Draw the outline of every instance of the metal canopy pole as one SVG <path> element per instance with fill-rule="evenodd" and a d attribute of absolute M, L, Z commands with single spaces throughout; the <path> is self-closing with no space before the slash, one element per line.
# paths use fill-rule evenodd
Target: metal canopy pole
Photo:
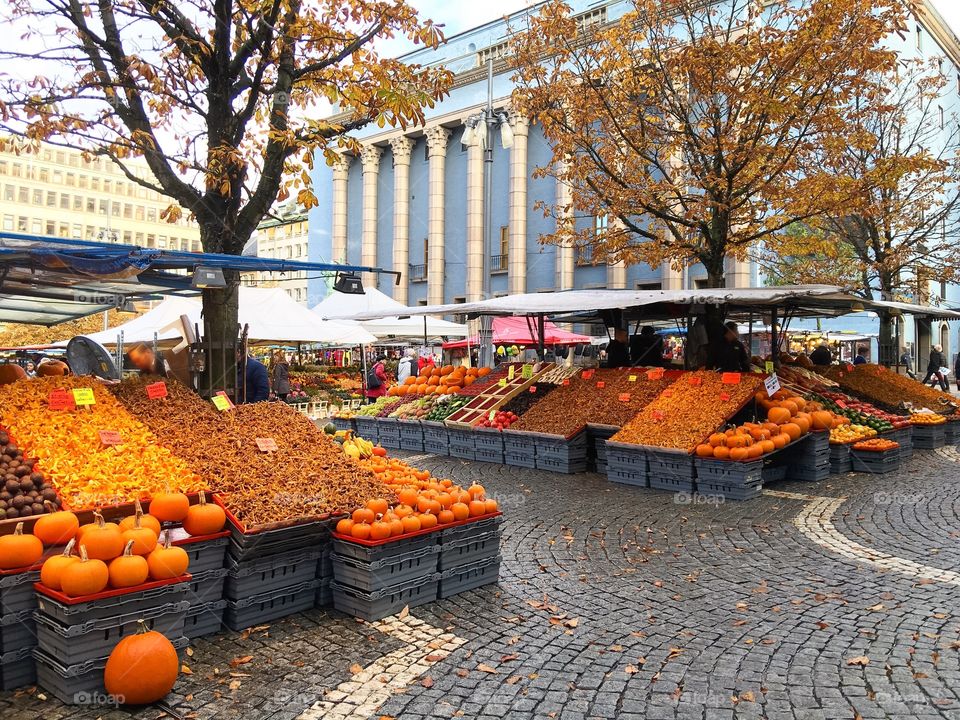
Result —
<path fill-rule="evenodd" d="M 538 313 L 538 354 L 541 361 L 544 361 L 545 345 L 545 322 L 544 313 Z"/>
<path fill-rule="evenodd" d="M 776 305 L 773 305 L 771 312 L 771 356 L 774 367 L 776 369 L 780 368 L 779 349 L 779 343 L 777 327 L 778 314 Z"/>
<path fill-rule="evenodd" d="M 482 262 L 483 280 L 483 293 L 485 300 L 491 296 L 491 286 L 490 273 L 492 265 L 492 180 L 494 127 L 498 124 L 493 109 L 493 57 L 488 60 L 487 93 L 487 103 L 483 116 L 485 144 L 484 154 L 484 249 Z M 479 367 L 493 367 L 492 318 L 489 314 L 480 317 L 480 344 L 478 362 Z"/>

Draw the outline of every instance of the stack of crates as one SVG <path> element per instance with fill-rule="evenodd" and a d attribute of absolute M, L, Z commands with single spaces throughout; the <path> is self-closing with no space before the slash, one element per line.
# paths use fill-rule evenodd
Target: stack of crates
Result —
<path fill-rule="evenodd" d="M 504 441 L 502 431 L 495 428 L 475 428 L 475 459 L 478 461 L 488 462 L 500 464 L 504 464 Z"/>
<path fill-rule="evenodd" d="M 191 639 L 207 636 L 219 632 L 226 603 L 222 596 L 227 573 L 225 564 L 230 532 L 225 530 L 214 535 L 177 537 L 177 532 L 172 535 L 172 544 L 180 547 L 187 552 L 189 559 L 189 571 L 192 577 L 186 598 L 190 604 L 184 626 L 184 635 Z"/>
<path fill-rule="evenodd" d="M 587 435 L 586 431 L 581 431 L 569 439 L 558 435 L 536 434 L 536 469 L 567 474 L 572 474 L 586 471 L 588 451 L 587 444 Z"/>
<path fill-rule="evenodd" d="M 606 472 L 608 480 L 612 482 L 640 487 L 649 487 L 648 468 L 648 459 L 645 447 L 607 440 L 605 444 L 606 448 Z"/>
<path fill-rule="evenodd" d="M 607 475 L 607 449 L 606 442 L 621 429 L 615 426 L 588 424 L 587 429 L 588 455 L 588 468 L 602 475 Z"/>
<path fill-rule="evenodd" d="M 699 494 L 733 500 L 747 500 L 755 498 L 761 494 L 763 481 L 762 474 L 764 464 L 762 459 L 756 459 L 748 462 L 712 459 L 697 457 L 694 462 L 697 476 L 696 487 Z"/>
<path fill-rule="evenodd" d="M 853 471 L 871 474 L 884 474 L 898 470 L 901 465 L 899 447 L 879 452 L 875 451 L 858 450 L 851 447 L 851 459 Z"/>
<path fill-rule="evenodd" d="M 318 575 L 323 552 L 329 543 L 330 529 L 328 521 L 318 521 L 276 529 L 245 533 L 232 525 L 224 589 L 226 604 L 223 621 L 230 629 L 239 630 L 267 623 L 273 620 L 310 609 L 316 605 L 322 580 Z"/>
<path fill-rule="evenodd" d="M 934 449 L 942 447 L 946 444 L 946 423 L 941 423 L 937 424 L 918 424 L 913 426 L 912 441 L 912 447 L 919 449 Z"/>
<path fill-rule="evenodd" d="M 357 435 L 376 444 L 379 440 L 379 424 L 375 418 L 371 416 L 355 416 L 354 423 Z"/>
<path fill-rule="evenodd" d="M 462 459 L 471 460 L 476 460 L 476 446 L 475 442 L 476 434 L 472 428 L 468 428 L 452 427 L 448 426 L 449 446 L 448 451 L 450 456 Z"/>
<path fill-rule="evenodd" d="M 830 443 L 830 470 L 831 474 L 839 474 L 849 472 L 852 470 L 850 443 Z"/>
<path fill-rule="evenodd" d="M 170 581 L 149 582 L 135 589 L 106 591 L 82 598 L 71 598 L 37 584 L 37 609 L 35 617 L 38 644 L 34 651 L 38 684 L 63 702 L 69 704 L 91 704 L 106 696 L 103 680 L 103 671 L 110 653 L 122 638 L 137 632 L 141 620 L 149 628 L 165 635 L 179 649 L 186 647 L 189 641 L 184 635 L 184 624 L 190 603 L 187 599 L 190 575 Z"/>
<path fill-rule="evenodd" d="M 515 430 L 503 430 L 502 435 L 504 447 L 504 464 L 517 467 L 523 467 L 532 469 L 536 468 L 536 444 L 535 437 L 532 433 Z"/>
<path fill-rule="evenodd" d="M 945 443 L 948 445 L 954 445 L 960 442 L 960 420 L 948 418 L 944 428 Z M 898 438 L 891 438 L 896 440 Z M 905 429 L 910 430 L 910 428 Z"/>
<path fill-rule="evenodd" d="M 438 569 L 441 574 L 438 589 L 438 599 L 444 599 L 466 591 L 497 582 L 501 562 L 500 547 L 502 531 L 502 515 L 442 530 L 439 539 Z"/>
<path fill-rule="evenodd" d="M 36 642 L 36 628 L 33 614 L 37 606 L 33 583 L 39 582 L 40 572 L 38 568 L 0 571 L 0 690 L 8 690 L 34 683 L 36 676 L 36 668 L 32 655 Z"/>
<path fill-rule="evenodd" d="M 693 456 L 686 451 L 656 447 L 646 447 L 649 487 L 674 492 L 693 492 L 695 485 L 695 470 Z"/>
<path fill-rule="evenodd" d="M 786 479 L 797 481 L 822 481 L 828 479 L 831 471 L 831 450 L 829 442 L 829 431 L 816 431 L 810 433 L 798 441 L 792 444 L 779 453 L 781 457 L 780 464 L 786 467 Z"/>
<path fill-rule="evenodd" d="M 424 439 L 424 432 L 419 420 L 408 420 L 402 419 L 397 421 L 399 428 L 399 441 L 400 449 L 415 452 L 425 452 Z"/>
<path fill-rule="evenodd" d="M 424 441 L 424 451 L 429 453 L 441 455 L 447 455 L 449 450 L 449 434 L 447 428 L 443 423 L 431 421 L 422 421 L 421 424 Z"/>
<path fill-rule="evenodd" d="M 401 449 L 401 433 L 399 423 L 396 418 L 376 418 L 378 440 L 380 445 L 385 448 L 390 449 Z"/>
<path fill-rule="evenodd" d="M 438 555 L 440 548 L 437 542 L 438 531 L 430 530 L 398 539 L 378 541 L 348 540 L 334 537 L 331 557 L 334 579 L 332 584 L 333 604 L 336 609 L 368 621 L 377 620 L 396 613 L 406 607 L 414 607 L 436 600 L 440 575 L 438 571 Z"/>

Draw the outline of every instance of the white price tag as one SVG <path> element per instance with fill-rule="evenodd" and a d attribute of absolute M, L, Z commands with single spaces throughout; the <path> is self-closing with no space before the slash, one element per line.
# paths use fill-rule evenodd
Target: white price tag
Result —
<path fill-rule="evenodd" d="M 769 376 L 764 382 L 765 388 L 769 397 L 771 397 L 782 388 L 775 373 Z"/>

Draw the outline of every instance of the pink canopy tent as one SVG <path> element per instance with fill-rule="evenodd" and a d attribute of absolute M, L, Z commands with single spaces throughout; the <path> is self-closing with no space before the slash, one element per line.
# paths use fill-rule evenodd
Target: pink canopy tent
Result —
<path fill-rule="evenodd" d="M 493 320 L 492 327 L 493 345 L 516 345 L 520 346 L 537 345 L 539 341 L 537 334 L 538 323 L 536 318 L 518 317 L 498 317 Z M 585 344 L 591 341 L 590 337 L 562 330 L 553 323 L 546 321 L 544 325 L 544 346 Z M 464 348 L 470 345 L 477 345 L 480 340 L 476 337 L 468 339 L 448 342 L 443 344 L 444 349 Z"/>

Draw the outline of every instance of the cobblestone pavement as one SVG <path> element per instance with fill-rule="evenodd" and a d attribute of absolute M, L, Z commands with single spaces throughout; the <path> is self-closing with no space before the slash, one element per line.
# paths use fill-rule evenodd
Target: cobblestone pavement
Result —
<path fill-rule="evenodd" d="M 186 663 L 193 673 L 182 677 L 170 702 L 170 716 L 222 720 L 345 718 L 617 718 L 625 720 L 768 718 L 783 719 L 960 718 L 960 584 L 952 572 L 931 580 L 915 568 L 960 571 L 960 452 L 917 452 L 907 469 L 891 476 L 839 475 L 819 484 L 777 483 L 760 499 L 744 503 L 703 503 L 661 492 L 613 485 L 595 474 L 569 476 L 421 455 L 415 464 L 462 482 L 480 481 L 501 500 L 505 513 L 500 584 L 411 610 L 410 616 L 372 625 L 330 611 L 310 611 L 249 634 L 228 632 L 194 643 Z M 157 707 L 137 711 L 72 708 L 23 690 L 0 694 L 0 719 L 9 720 L 76 718 L 157 718 Z M 251 657 L 234 669 L 230 660 Z"/>

